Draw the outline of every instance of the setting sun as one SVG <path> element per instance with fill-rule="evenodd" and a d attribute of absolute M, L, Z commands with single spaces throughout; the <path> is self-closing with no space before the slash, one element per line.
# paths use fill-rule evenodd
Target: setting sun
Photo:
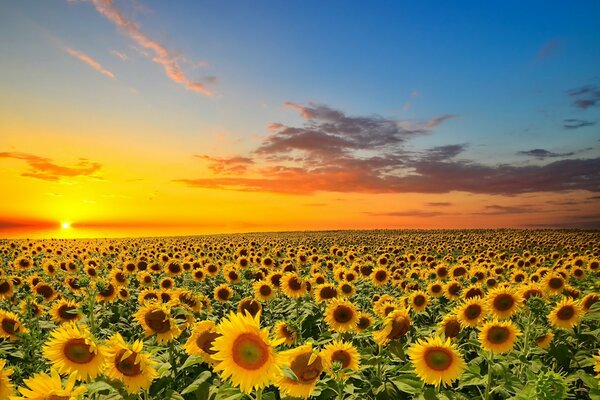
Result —
<path fill-rule="evenodd" d="M 70 227 L 70 223 L 68 222 L 62 222 L 61 225 L 62 228 L 65 229 L 69 229 Z"/>

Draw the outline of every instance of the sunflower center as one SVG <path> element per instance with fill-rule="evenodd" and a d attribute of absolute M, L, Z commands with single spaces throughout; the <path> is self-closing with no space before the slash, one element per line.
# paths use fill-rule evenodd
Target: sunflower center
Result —
<path fill-rule="evenodd" d="M 76 307 L 68 305 L 63 305 L 59 307 L 58 311 L 58 315 L 63 319 L 69 320 L 74 319 L 78 316 L 76 314 L 69 312 L 72 311 L 76 309 Z"/>
<path fill-rule="evenodd" d="M 468 306 L 465 310 L 464 314 L 467 319 L 472 320 L 477 318 L 481 315 L 482 311 L 482 309 L 480 305 L 476 304 L 473 304 Z"/>
<path fill-rule="evenodd" d="M 233 358 L 235 363 L 239 366 L 245 369 L 254 370 L 261 368 L 268 361 L 269 353 L 269 349 L 262 339 L 254 334 L 246 333 L 239 336 L 233 343 Z"/>
<path fill-rule="evenodd" d="M 510 335 L 510 332 L 508 328 L 501 326 L 494 326 L 489 329 L 487 334 L 487 338 L 489 342 L 496 344 L 501 344 L 507 341 Z"/>
<path fill-rule="evenodd" d="M 48 285 L 44 285 L 39 285 L 36 289 L 37 294 L 41 295 L 42 297 L 47 298 L 51 297 L 53 293 L 53 288 Z"/>
<path fill-rule="evenodd" d="M 434 370 L 439 371 L 443 371 L 449 368 L 452 364 L 453 360 L 453 356 L 451 352 L 447 349 L 442 347 L 435 347 L 433 348 L 427 349 L 424 355 L 424 359 L 428 367 Z"/>
<path fill-rule="evenodd" d="M 339 323 L 345 323 L 351 321 L 354 315 L 353 311 L 350 307 L 343 305 L 338 305 L 334 311 L 333 316 L 335 321 Z"/>
<path fill-rule="evenodd" d="M 392 328 L 390 332 L 386 339 L 393 340 L 397 339 L 403 336 L 408 332 L 410 325 L 410 321 L 404 317 L 400 319 L 396 319 L 392 320 Z"/>
<path fill-rule="evenodd" d="M 447 338 L 452 338 L 457 337 L 460 332 L 460 323 L 456 320 L 450 320 L 445 324 L 444 329 L 444 333 Z"/>
<path fill-rule="evenodd" d="M 6 281 L 2 281 L 4 282 L 0 283 L 0 293 L 6 293 L 10 291 L 10 284 Z"/>
<path fill-rule="evenodd" d="M 418 307 L 419 307 L 425 304 L 426 299 L 425 298 L 423 295 L 417 295 L 413 300 L 414 305 Z"/>
<path fill-rule="evenodd" d="M 266 297 L 271 295 L 272 291 L 271 287 L 267 285 L 262 285 L 261 287 L 260 285 L 259 291 L 261 295 Z"/>
<path fill-rule="evenodd" d="M 135 363 L 138 354 L 134 352 L 124 359 L 123 356 L 126 352 L 126 350 L 120 350 L 117 354 L 115 358 L 115 366 L 119 372 L 128 377 L 136 376 L 141 374 L 141 367 L 140 363 Z"/>
<path fill-rule="evenodd" d="M 328 286 L 323 288 L 322 288 L 320 292 L 320 297 L 324 299 L 331 299 L 336 297 L 337 295 L 335 288 Z"/>
<path fill-rule="evenodd" d="M 305 353 L 296 357 L 291 363 L 290 368 L 302 383 L 311 383 L 317 379 L 322 372 L 323 368 L 320 355 L 309 365 L 308 364 L 312 353 Z"/>
<path fill-rule="evenodd" d="M 483 296 L 483 292 L 478 288 L 471 288 L 466 292 L 465 297 L 466 299 L 470 299 L 477 296 L 481 297 Z"/>
<path fill-rule="evenodd" d="M 114 286 L 112 284 L 108 284 L 105 289 L 100 292 L 100 295 L 104 297 L 108 297 L 112 296 L 115 292 Z"/>
<path fill-rule="evenodd" d="M 573 307 L 574 306 L 563 306 L 558 310 L 557 315 L 556 313 L 558 319 L 563 320 L 569 320 L 575 315 L 575 311 Z"/>
<path fill-rule="evenodd" d="M 461 287 L 460 285 L 456 283 L 451 283 L 448 288 L 448 292 L 453 295 L 457 295 L 460 293 Z"/>
<path fill-rule="evenodd" d="M 251 299 L 243 302 L 240 307 L 240 312 L 245 315 L 244 311 L 248 311 L 252 316 L 256 316 L 257 314 L 261 309 L 260 303 L 255 300 Z"/>
<path fill-rule="evenodd" d="M 493 301 L 493 305 L 495 309 L 501 311 L 505 311 L 510 310 L 513 306 L 515 302 L 515 301 L 512 295 L 507 293 L 505 294 L 501 294 L 496 296 Z"/>
<path fill-rule="evenodd" d="M 152 310 L 145 314 L 144 319 L 147 325 L 155 332 L 160 334 L 168 332 L 170 330 L 171 326 L 170 322 L 167 315 L 164 311 L 160 310 Z"/>
<path fill-rule="evenodd" d="M 369 318 L 365 317 L 361 317 L 358 322 L 358 328 L 363 330 L 368 328 L 369 327 L 371 322 Z"/>
<path fill-rule="evenodd" d="M 217 297 L 222 300 L 227 300 L 229 297 L 229 292 L 226 288 L 222 288 L 221 290 L 220 288 L 217 294 Z"/>
<path fill-rule="evenodd" d="M 378 271 L 377 271 L 375 275 L 375 279 L 380 282 L 385 280 L 387 277 L 387 272 L 385 271 L 380 271 L 382 270 Z"/>
<path fill-rule="evenodd" d="M 441 285 L 436 284 L 431 287 L 431 291 L 434 293 L 438 293 L 442 291 L 442 289 Z"/>
<path fill-rule="evenodd" d="M 548 282 L 549 286 L 553 289 L 560 289 L 563 285 L 563 281 L 562 279 L 557 277 L 552 277 Z"/>
<path fill-rule="evenodd" d="M 343 368 L 347 368 L 350 364 L 351 360 L 351 356 L 347 351 L 343 350 L 336 350 L 331 356 L 331 361 L 333 362 L 337 362 L 341 363 L 342 367 Z"/>
<path fill-rule="evenodd" d="M 213 351 L 212 346 L 215 339 L 221 336 L 219 333 L 210 331 L 204 331 L 198 335 L 196 340 L 196 344 L 201 350 L 210 355 L 216 354 L 218 352 L 214 350 Z"/>
<path fill-rule="evenodd" d="M 297 291 L 301 289 L 302 288 L 302 284 L 301 283 L 296 277 L 292 277 L 289 281 L 288 285 L 291 290 Z"/>
<path fill-rule="evenodd" d="M 65 345 L 63 349 L 64 354 L 66 358 L 75 363 L 80 364 L 86 364 L 90 362 L 95 356 L 91 346 L 85 342 L 85 339 L 81 338 L 76 338 L 74 339 L 70 339 Z"/>

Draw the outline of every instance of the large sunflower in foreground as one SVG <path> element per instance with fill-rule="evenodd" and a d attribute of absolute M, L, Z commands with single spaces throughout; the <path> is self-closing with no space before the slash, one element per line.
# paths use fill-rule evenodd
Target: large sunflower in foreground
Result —
<path fill-rule="evenodd" d="M 260 389 L 270 384 L 281 374 L 279 357 L 273 348 L 279 341 L 271 342 L 268 329 L 260 329 L 260 313 L 253 317 L 249 314 L 243 315 L 231 312 L 228 317 L 220 322 L 216 330 L 221 336 L 215 339 L 212 348 L 216 353 L 212 356 L 216 363 L 212 370 L 220 373 L 222 379 L 230 379 L 233 386 L 238 387 L 245 393 L 249 393 L 254 389 Z"/>
<path fill-rule="evenodd" d="M 411 322 L 408 311 L 404 308 L 400 308 L 390 313 L 385 319 L 383 328 L 373 333 L 374 340 L 380 345 L 385 345 L 390 341 L 398 339 L 404 336 L 410 328 Z"/>
<path fill-rule="evenodd" d="M 94 379 L 101 371 L 104 365 L 106 347 L 96 345 L 87 327 L 83 325 L 79 326 L 74 323 L 67 323 L 52 331 L 50 340 L 44 345 L 43 350 L 44 357 L 50 361 L 53 367 L 57 369 L 59 373 L 71 373 L 76 372 L 77 380 L 83 380 Z"/>
<path fill-rule="evenodd" d="M 466 364 L 456 348 L 451 342 L 449 338 L 444 340 L 437 336 L 423 340 L 419 340 L 408 349 L 407 354 L 410 358 L 416 373 L 425 383 L 438 386 L 443 383 L 445 385 L 451 385 L 453 381 L 458 379 L 466 367 Z"/>
<path fill-rule="evenodd" d="M 306 344 L 294 349 L 285 351 L 280 354 L 283 363 L 289 367 L 298 378 L 295 380 L 281 374 L 277 381 L 277 385 L 282 392 L 290 397 L 307 399 L 312 393 L 323 370 L 323 361 L 321 356 L 313 352 L 312 344 Z"/>
<path fill-rule="evenodd" d="M 215 361 L 212 357 L 216 352 L 212 347 L 215 339 L 222 335 L 216 332 L 216 325 L 213 321 L 207 320 L 197 322 L 193 329 L 190 337 L 184 345 L 185 350 L 188 354 L 200 356 L 206 363 L 214 363 Z"/>
<path fill-rule="evenodd" d="M 13 396 L 9 398 L 12 400 L 44 400 L 48 399 L 67 400 L 75 400 L 88 390 L 85 386 L 81 386 L 75 387 L 77 379 L 75 372 L 70 375 L 64 387 L 59 373 L 54 369 L 52 369 L 50 375 L 43 373 L 39 373 L 30 378 L 24 380 L 25 387 L 19 387 L 19 392 L 22 396 Z"/>
<path fill-rule="evenodd" d="M 325 320 L 329 326 L 330 330 L 338 332 L 347 332 L 355 329 L 358 322 L 358 312 L 354 304 L 348 300 L 335 298 L 329 302 L 325 312 Z"/>
<path fill-rule="evenodd" d="M 11 368 L 5 369 L 5 365 L 6 361 L 1 359 L 0 360 L 0 399 L 7 399 L 14 394 L 14 388 L 9 378 L 13 371 Z"/>
<path fill-rule="evenodd" d="M 158 343 L 167 343 L 178 337 L 181 333 L 181 329 L 177 325 L 175 319 L 171 316 L 169 307 L 163 304 L 156 302 L 151 302 L 143 305 L 134 315 L 135 318 L 144 330 L 146 336 L 150 336 L 156 334 Z"/>
<path fill-rule="evenodd" d="M 124 385 L 128 393 L 136 393 L 141 389 L 145 389 L 149 388 L 157 373 L 152 366 L 155 363 L 149 358 L 149 354 L 143 352 L 143 342 L 139 340 L 130 345 L 126 343 L 120 334 L 116 332 L 107 343 L 108 348 L 105 375 L 113 379 L 121 381 Z"/>
<path fill-rule="evenodd" d="M 342 369 L 349 369 L 353 371 L 358 370 L 360 361 L 360 355 L 352 343 L 340 341 L 334 341 L 325 346 L 325 348 L 320 353 L 323 363 L 324 368 L 329 374 L 333 374 L 333 369 L 334 363 L 338 362 L 341 366 Z"/>
<path fill-rule="evenodd" d="M 549 314 L 548 319 L 551 325 L 557 328 L 564 329 L 571 329 L 578 324 L 584 312 L 580 304 L 572 299 L 566 297 L 561 300 Z"/>
<path fill-rule="evenodd" d="M 494 353 L 506 353 L 512 349 L 517 339 L 517 336 L 521 335 L 520 329 L 509 320 L 503 321 L 494 320 L 485 323 L 480 329 L 479 340 L 483 348 Z"/>

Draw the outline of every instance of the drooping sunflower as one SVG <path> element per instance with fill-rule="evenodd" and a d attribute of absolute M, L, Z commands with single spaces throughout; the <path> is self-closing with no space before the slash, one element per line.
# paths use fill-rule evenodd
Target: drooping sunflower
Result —
<path fill-rule="evenodd" d="M 221 303 L 226 303 L 233 295 L 233 290 L 228 286 L 229 285 L 225 283 L 215 287 L 215 288 L 213 292 L 213 298 Z"/>
<path fill-rule="evenodd" d="M 536 345 L 543 349 L 544 349 L 548 348 L 552 341 L 554 337 L 554 333 L 553 332 L 549 330 L 544 334 L 535 338 L 535 341 Z"/>
<path fill-rule="evenodd" d="M 281 373 L 279 357 L 274 348 L 280 341 L 270 341 L 268 329 L 260 329 L 260 313 L 253 317 L 248 314 L 242 315 L 231 312 L 228 317 L 224 318 L 216 328 L 216 332 L 222 335 L 214 340 L 212 349 L 217 352 L 212 356 L 216 363 L 212 369 L 219 373 L 222 380 L 229 379 L 234 387 L 239 387 L 245 393 L 249 393 L 254 389 L 259 389 L 268 385 L 276 379 Z"/>
<path fill-rule="evenodd" d="M 510 351 L 513 347 L 517 339 L 517 336 L 521 335 L 520 329 L 510 320 L 501 321 L 493 320 L 485 323 L 480 329 L 479 340 L 483 348 L 494 353 L 505 353 Z"/>
<path fill-rule="evenodd" d="M 333 374 L 333 367 L 335 362 L 339 363 L 342 369 L 348 369 L 356 372 L 359 368 L 360 360 L 360 355 L 358 351 L 352 343 L 336 340 L 326 345 L 320 354 L 323 361 L 323 366 L 326 372 L 331 375 Z"/>
<path fill-rule="evenodd" d="M 273 331 L 273 335 L 275 339 L 281 341 L 282 339 L 284 345 L 291 346 L 296 342 L 297 338 L 297 333 L 295 328 L 288 323 L 284 321 L 280 321 L 275 324 Z"/>
<path fill-rule="evenodd" d="M 53 321 L 57 323 L 61 323 L 80 320 L 81 316 L 77 303 L 75 301 L 63 298 L 54 303 L 50 311 L 51 316 Z"/>
<path fill-rule="evenodd" d="M 460 322 L 462 327 L 476 327 L 485 317 L 487 311 L 485 304 L 478 296 L 467 301 L 460 305 L 456 308 L 455 313 L 457 317 Z"/>
<path fill-rule="evenodd" d="M 373 337 L 377 344 L 384 346 L 392 340 L 396 340 L 404 336 L 408 331 L 412 323 L 407 309 L 401 308 L 390 313 L 385 319 L 383 328 L 373 333 Z"/>
<path fill-rule="evenodd" d="M 175 297 L 180 305 L 182 305 L 188 309 L 193 312 L 199 312 L 202 308 L 202 303 L 198 297 L 191 290 L 185 289 L 180 289 L 175 292 Z"/>
<path fill-rule="evenodd" d="M 177 325 L 176 321 L 171 315 L 170 307 L 164 304 L 153 302 L 143 304 L 133 316 L 143 328 L 146 336 L 150 336 L 156 334 L 157 342 L 162 343 L 167 343 L 175 339 L 181 334 L 181 330 Z"/>
<path fill-rule="evenodd" d="M 338 332 L 346 332 L 355 330 L 358 320 L 358 312 L 354 304 L 348 300 L 335 298 L 329 302 L 325 311 L 325 319 L 330 329 L 330 330 Z"/>
<path fill-rule="evenodd" d="M 266 281 L 258 281 L 253 284 L 254 293 L 255 297 L 261 301 L 267 302 L 274 298 L 276 294 L 274 287 Z"/>
<path fill-rule="evenodd" d="M 418 313 L 424 312 L 426 308 L 429 301 L 429 296 L 424 292 L 420 290 L 413 292 L 410 296 L 409 304 L 411 309 Z"/>
<path fill-rule="evenodd" d="M 303 296 L 307 293 L 306 282 L 302 280 L 300 276 L 293 272 L 287 272 L 281 279 L 281 290 L 287 297 L 292 298 L 298 298 Z"/>
<path fill-rule="evenodd" d="M 216 361 L 211 357 L 217 352 L 212 348 L 215 339 L 221 336 L 216 330 L 216 325 L 213 321 L 205 320 L 195 324 L 190 337 L 184 345 L 184 349 L 188 354 L 200 356 L 204 361 L 211 364 Z"/>
<path fill-rule="evenodd" d="M 97 283 L 98 292 L 96 297 L 97 301 L 104 303 L 112 303 L 117 299 L 118 293 L 117 289 L 114 283 L 106 281 L 99 280 Z"/>
<path fill-rule="evenodd" d="M 157 375 L 157 371 L 153 368 L 154 362 L 150 358 L 149 354 L 143 352 L 143 342 L 140 340 L 136 341 L 131 345 L 127 344 L 118 332 L 111 337 L 107 343 L 108 351 L 107 350 L 105 375 L 113 379 L 121 381 L 129 394 L 136 393 L 141 389 L 145 389 L 149 388 L 153 380 Z"/>
<path fill-rule="evenodd" d="M 453 381 L 457 380 L 465 369 L 467 365 L 454 345 L 449 338 L 442 340 L 438 335 L 424 340 L 419 340 L 408 349 L 407 354 L 409 356 L 417 374 L 423 382 L 437 386 L 441 384 L 447 385 L 451 385 Z"/>
<path fill-rule="evenodd" d="M 509 318 L 519 310 L 523 302 L 523 297 L 520 293 L 510 288 L 505 288 L 499 287 L 488 293 L 486 300 L 488 311 L 492 313 L 495 318 L 502 319 Z"/>
<path fill-rule="evenodd" d="M 584 312 L 583 309 L 579 303 L 567 297 L 564 297 L 553 309 L 548 316 L 548 320 L 551 325 L 557 328 L 566 330 L 571 329 L 578 324 Z"/>
<path fill-rule="evenodd" d="M 82 385 L 76 387 L 77 375 L 75 372 L 69 376 L 64 387 L 60 376 L 56 369 L 51 369 L 50 375 L 43 373 L 37 373 L 32 377 L 24 380 L 25 387 L 19 387 L 18 390 L 21 396 L 13 396 L 10 400 L 52 400 L 56 399 L 73 400 L 78 399 L 81 395 L 87 391 L 86 387 Z"/>
<path fill-rule="evenodd" d="M 278 378 L 276 384 L 285 395 L 295 398 L 302 398 L 307 399 L 312 393 L 323 370 L 323 361 L 321 356 L 313 352 L 312 344 L 306 344 L 294 349 L 285 351 L 280 354 L 283 364 L 289 367 L 294 373 L 297 379 L 292 379 L 282 374 Z"/>
<path fill-rule="evenodd" d="M 72 322 L 63 324 L 51 332 L 51 339 L 43 346 L 43 356 L 62 374 L 76 372 L 77 379 L 87 381 L 91 379 L 95 379 L 102 370 L 105 359 L 106 347 L 96 344 L 89 331 L 85 325 L 78 325 Z"/>
<path fill-rule="evenodd" d="M 11 312 L 3 310 L 0 310 L 0 337 L 8 338 L 12 341 L 17 340 L 17 334 L 22 334 L 27 332 L 27 330 L 22 323 L 17 315 Z"/>
<path fill-rule="evenodd" d="M 593 305 L 598 302 L 600 302 L 600 293 L 588 293 L 581 301 L 581 305 L 584 311 L 588 312 Z"/>
<path fill-rule="evenodd" d="M 10 398 L 14 393 L 14 387 L 10 381 L 10 376 L 13 372 L 13 369 L 9 368 L 5 368 L 6 364 L 6 360 L 0 359 L 0 399 L 4 400 Z"/>

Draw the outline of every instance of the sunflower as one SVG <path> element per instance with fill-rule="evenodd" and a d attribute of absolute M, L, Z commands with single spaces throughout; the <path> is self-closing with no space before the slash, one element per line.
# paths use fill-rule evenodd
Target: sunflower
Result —
<path fill-rule="evenodd" d="M 373 284 L 374 285 L 378 287 L 384 286 L 389 280 L 390 279 L 390 275 L 386 267 L 378 267 L 374 269 L 370 275 L 371 280 Z"/>
<path fill-rule="evenodd" d="M 193 280 L 197 282 L 202 282 L 205 280 L 206 274 L 205 270 L 202 268 L 195 268 L 191 273 Z"/>
<path fill-rule="evenodd" d="M 599 373 L 599 374 L 595 377 L 600 379 L 600 350 L 598 351 L 598 355 L 593 356 L 594 360 L 596 361 L 594 367 L 594 371 Z"/>
<path fill-rule="evenodd" d="M 206 363 L 214 363 L 215 361 L 212 357 L 216 352 L 212 347 L 215 339 L 221 336 L 221 335 L 215 331 L 216 325 L 213 321 L 205 320 L 195 324 L 190 337 L 184 345 L 185 352 L 191 355 L 200 356 Z"/>
<path fill-rule="evenodd" d="M 554 308 L 548 315 L 548 320 L 551 325 L 557 328 L 566 330 L 572 328 L 578 324 L 584 312 L 583 309 L 579 303 L 565 296 Z"/>
<path fill-rule="evenodd" d="M 438 334 L 442 334 L 447 338 L 451 338 L 449 339 L 456 338 L 460 334 L 461 330 L 461 324 L 459 319 L 456 315 L 452 314 L 447 314 L 442 320 L 439 327 Z"/>
<path fill-rule="evenodd" d="M 216 332 L 222 335 L 215 338 L 212 349 L 217 352 L 212 356 L 216 363 L 212 370 L 220 373 L 221 379 L 229 379 L 234 387 L 240 387 L 241 391 L 248 394 L 254 389 L 259 389 L 268 385 L 278 377 L 281 373 L 279 357 L 273 348 L 280 341 L 270 342 L 268 329 L 260 329 L 260 313 L 253 317 L 247 314 L 242 315 L 231 312 L 228 317 L 224 318 L 216 328 Z"/>
<path fill-rule="evenodd" d="M 462 287 L 460 283 L 456 280 L 452 280 L 445 284 L 444 288 L 444 292 L 443 294 L 446 298 L 450 300 L 454 300 L 459 299 L 462 291 Z"/>
<path fill-rule="evenodd" d="M 521 306 L 523 301 L 523 297 L 520 293 L 508 288 L 501 288 L 501 287 L 491 291 L 487 296 L 486 300 L 488 309 L 496 318 L 502 319 L 509 318 L 517 312 Z"/>
<path fill-rule="evenodd" d="M 453 381 L 457 380 L 465 369 L 466 364 L 454 344 L 452 344 L 449 338 L 442 340 L 439 336 L 427 338 L 426 340 L 419 340 L 407 350 L 407 354 L 410 358 L 416 373 L 423 382 L 437 386 L 443 383 L 445 385 L 451 385 Z"/>
<path fill-rule="evenodd" d="M 274 298 L 276 294 L 274 288 L 271 284 L 266 281 L 258 281 L 253 284 L 254 295 L 258 300 L 266 302 Z"/>
<path fill-rule="evenodd" d="M 160 280 L 159 285 L 161 289 L 173 289 L 175 286 L 175 280 L 174 282 L 173 278 L 168 277 L 165 277 Z"/>
<path fill-rule="evenodd" d="M 107 377 L 121 381 L 129 394 L 136 393 L 141 389 L 148 389 L 157 374 L 156 370 L 152 367 L 155 363 L 150 358 L 148 353 L 143 353 L 143 342 L 140 340 L 136 341 L 131 345 L 127 344 L 118 332 L 111 337 L 107 343 L 108 349 L 106 357 L 106 365 L 105 374 Z"/>
<path fill-rule="evenodd" d="M 343 281 L 338 285 L 339 293 L 344 297 L 349 297 L 353 296 L 356 292 L 356 288 L 355 287 L 352 283 Z"/>
<path fill-rule="evenodd" d="M 77 380 L 84 380 L 95 379 L 98 374 L 102 371 L 104 364 L 106 349 L 104 346 L 98 346 L 93 339 L 87 327 L 84 325 L 79 326 L 72 322 L 64 324 L 52 331 L 50 340 L 44 345 L 43 350 L 44 357 L 49 360 L 59 373 L 63 374 L 76 372 Z"/>
<path fill-rule="evenodd" d="M 170 309 L 167 305 L 154 302 L 143 304 L 133 316 L 143 328 L 146 336 L 150 336 L 156 334 L 158 343 L 167 343 L 175 339 L 181 334 L 181 330 L 177 325 L 175 319 L 171 317 Z"/>
<path fill-rule="evenodd" d="M 5 369 L 6 364 L 5 360 L 0 359 L 0 399 L 4 400 L 10 398 L 10 396 L 14 395 L 14 387 L 10 381 L 10 376 L 13 372 L 13 369 L 9 368 Z"/>
<path fill-rule="evenodd" d="M 318 304 L 338 297 L 338 290 L 335 285 L 324 283 L 325 284 L 318 285 L 315 290 L 314 293 L 315 300 Z"/>
<path fill-rule="evenodd" d="M 437 281 L 429 284 L 427 289 L 430 295 L 434 297 L 442 297 L 444 288 L 442 283 Z"/>
<path fill-rule="evenodd" d="M 141 303 L 153 301 L 160 301 L 159 296 L 157 291 L 152 289 L 144 289 L 139 293 L 138 298 L 138 302 Z"/>
<path fill-rule="evenodd" d="M 118 293 L 116 286 L 111 282 L 102 281 L 98 281 L 97 285 L 98 289 L 98 292 L 96 297 L 97 301 L 105 303 L 112 303 L 117 299 Z"/>
<path fill-rule="evenodd" d="M 588 312 L 593 305 L 598 302 L 600 302 L 600 293 L 588 293 L 581 301 L 581 305 L 584 311 Z"/>
<path fill-rule="evenodd" d="M 297 274 L 292 272 L 287 272 L 281 279 L 281 289 L 286 296 L 290 298 L 299 298 L 305 295 L 307 291 L 306 287 L 306 283 Z"/>
<path fill-rule="evenodd" d="M 384 321 L 384 327 L 381 329 L 373 333 L 374 340 L 380 345 L 385 345 L 389 342 L 403 337 L 408 331 L 412 322 L 406 309 L 401 308 L 394 311 L 387 316 Z"/>
<path fill-rule="evenodd" d="M 50 375 L 43 373 L 37 373 L 32 377 L 24 380 L 25 387 L 19 387 L 19 392 L 22 396 L 13 396 L 10 400 L 51 400 L 56 399 L 75 400 L 88 390 L 85 386 L 75 386 L 77 379 L 76 372 L 73 372 L 68 378 L 64 388 L 59 374 L 55 369 L 51 369 Z"/>
<path fill-rule="evenodd" d="M 273 335 L 275 339 L 284 341 L 282 343 L 288 346 L 292 345 L 296 342 L 297 338 L 297 333 L 295 328 L 288 323 L 284 321 L 280 321 L 275 324 L 274 329 Z"/>
<path fill-rule="evenodd" d="M 339 299 L 335 298 L 329 302 L 325 311 L 325 319 L 331 330 L 339 332 L 347 332 L 355 329 L 358 322 L 358 311 L 353 303 L 345 299 Z"/>
<path fill-rule="evenodd" d="M 358 351 L 351 342 L 333 341 L 325 346 L 323 350 L 320 353 L 325 371 L 329 374 L 333 375 L 334 363 L 338 362 L 343 370 L 348 369 L 356 372 L 359 369 L 360 355 Z"/>
<path fill-rule="evenodd" d="M 230 266 L 223 269 L 223 275 L 226 281 L 229 283 L 233 284 L 238 283 L 242 280 L 240 274 L 236 268 L 232 266 Z"/>
<path fill-rule="evenodd" d="M 199 298 L 192 291 L 185 289 L 180 289 L 175 292 L 175 297 L 179 304 L 183 305 L 186 308 L 193 312 L 199 312 L 202 308 L 202 304 Z"/>
<path fill-rule="evenodd" d="M 312 393 L 323 370 L 323 361 L 321 356 L 313 352 L 312 344 L 306 344 L 297 348 L 280 353 L 282 363 L 290 368 L 293 372 L 297 379 L 292 379 L 282 374 L 279 377 L 276 384 L 283 394 L 295 398 L 302 398 L 307 399 Z"/>
<path fill-rule="evenodd" d="M 247 297 L 243 299 L 238 303 L 237 311 L 244 316 L 247 311 L 250 315 L 254 316 L 262 311 L 261 303 L 251 297 Z"/>
<path fill-rule="evenodd" d="M 27 332 L 27 329 L 23 325 L 17 315 L 13 313 L 8 311 L 0 310 L 0 337 L 7 338 L 11 340 L 16 340 L 18 334 L 23 334 Z"/>
<path fill-rule="evenodd" d="M 410 307 L 417 313 L 424 312 L 427 306 L 429 299 L 428 295 L 424 291 L 419 290 L 412 293 L 410 297 Z"/>
<path fill-rule="evenodd" d="M 215 287 L 215 288 L 213 292 L 213 298 L 218 301 L 222 303 L 226 303 L 233 295 L 233 290 L 225 283 Z"/>
<path fill-rule="evenodd" d="M 51 302 L 57 295 L 58 294 L 51 285 L 42 281 L 41 281 L 35 285 L 33 289 L 33 292 L 38 295 L 42 296 L 45 302 Z"/>
<path fill-rule="evenodd" d="M 551 295 L 560 294 L 564 288 L 566 283 L 564 278 L 560 275 L 556 273 L 548 273 L 544 278 L 542 282 L 543 288 L 547 295 Z"/>
<path fill-rule="evenodd" d="M 544 349 L 548 348 L 552 341 L 554 337 L 554 333 L 553 332 L 549 330 L 544 334 L 540 336 L 535 339 L 535 342 L 540 348 Z"/>
<path fill-rule="evenodd" d="M 516 342 L 517 336 L 521 335 L 520 329 L 509 320 L 503 321 L 494 320 L 486 322 L 480 329 L 479 338 L 482 347 L 486 350 L 496 353 L 505 353 L 510 351 Z"/>
<path fill-rule="evenodd" d="M 475 297 L 465 302 L 456 308 L 455 313 L 462 327 L 474 327 L 478 325 L 485 317 L 487 311 L 485 304 L 479 297 Z"/>
<path fill-rule="evenodd" d="M 7 279 L 1 279 L 0 282 L 0 300 L 5 299 L 11 298 L 14 292 L 14 286 L 9 276 L 9 278 Z"/>
<path fill-rule="evenodd" d="M 357 332 L 362 332 L 364 331 L 373 325 L 373 319 L 372 317 L 369 313 L 365 312 L 359 312 L 359 316 L 357 326 L 356 328 Z"/>
<path fill-rule="evenodd" d="M 60 323 L 79 320 L 81 317 L 77 303 L 75 301 L 63 298 L 54 303 L 50 311 L 53 322 Z"/>
<path fill-rule="evenodd" d="M 119 269 L 115 269 L 111 271 L 110 276 L 110 280 L 115 283 L 116 286 L 127 286 L 129 281 L 127 275 L 123 270 Z"/>

